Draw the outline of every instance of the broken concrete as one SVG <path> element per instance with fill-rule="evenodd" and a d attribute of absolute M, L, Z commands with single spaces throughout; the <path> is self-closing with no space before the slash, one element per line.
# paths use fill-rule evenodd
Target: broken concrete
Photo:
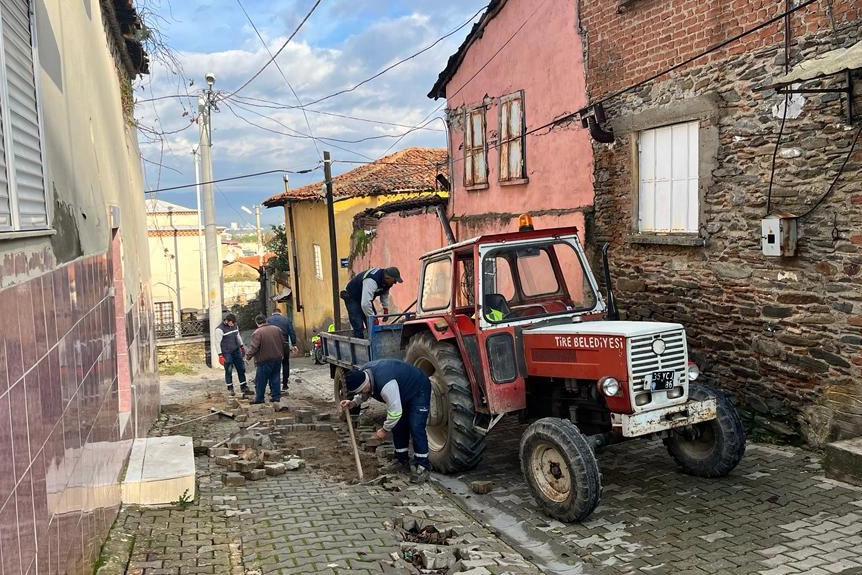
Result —
<path fill-rule="evenodd" d="M 485 481 L 477 480 L 471 482 L 470 485 L 472 491 L 477 494 L 487 494 L 493 489 L 494 485 L 493 481 Z"/>

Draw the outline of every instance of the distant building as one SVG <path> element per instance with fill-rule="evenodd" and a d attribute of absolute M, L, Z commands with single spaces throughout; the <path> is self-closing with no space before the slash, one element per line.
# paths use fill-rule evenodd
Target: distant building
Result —
<path fill-rule="evenodd" d="M 180 311 L 196 312 L 207 307 L 205 264 L 202 254 L 205 244 L 197 210 L 157 199 L 146 199 L 147 230 L 156 320 L 160 325 L 160 333 L 179 320 Z"/>

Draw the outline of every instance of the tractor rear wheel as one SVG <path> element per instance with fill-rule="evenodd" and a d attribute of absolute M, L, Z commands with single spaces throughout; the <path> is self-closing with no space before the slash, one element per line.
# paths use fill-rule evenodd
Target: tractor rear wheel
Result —
<path fill-rule="evenodd" d="M 582 521 L 590 515 L 599 503 L 601 494 L 601 477 L 597 460 L 586 439 L 571 421 L 551 417 L 538 420 L 528 427 L 521 439 L 520 446 L 521 469 L 538 504 L 544 513 L 562 522 Z"/>
<path fill-rule="evenodd" d="M 415 366 L 428 376 L 432 385 L 431 402 L 427 427 L 430 463 L 435 470 L 444 473 L 452 473 L 472 469 L 480 462 L 486 447 L 485 436 L 475 431 L 473 425 L 475 414 L 471 389 L 458 349 L 449 343 L 436 341 L 430 332 L 423 332 L 412 337 L 406 350 L 405 361 Z"/>
<path fill-rule="evenodd" d="M 745 432 L 738 414 L 729 399 L 720 391 L 706 386 L 691 384 L 689 394 L 689 398 L 702 401 L 711 398 L 715 398 L 717 415 L 715 419 L 672 431 L 671 436 L 663 440 L 669 453 L 686 474 L 700 477 L 713 478 L 727 476 L 737 465 L 745 452 Z"/>

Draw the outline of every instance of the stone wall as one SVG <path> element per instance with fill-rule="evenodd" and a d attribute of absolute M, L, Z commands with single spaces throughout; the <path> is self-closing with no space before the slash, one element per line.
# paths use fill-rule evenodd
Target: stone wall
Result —
<path fill-rule="evenodd" d="M 683 322 L 692 348 L 706 360 L 705 380 L 730 391 L 744 408 L 766 420 L 780 420 L 799 430 L 811 444 L 862 434 L 862 265 L 860 221 L 862 214 L 862 141 L 857 145 L 834 189 L 826 195 L 861 125 L 862 83 L 857 72 L 856 117 L 851 125 L 846 120 L 847 98 L 836 94 L 808 94 L 793 96 L 776 161 L 772 195 L 767 197 L 784 96 L 763 87 L 784 71 L 783 26 L 778 24 L 672 74 L 604 103 L 617 140 L 611 145 L 595 143 L 595 239 L 612 241 L 612 267 L 618 300 L 626 318 Z M 588 48 L 588 89 L 593 102 L 697 51 L 772 16 L 781 6 L 757 9 L 753 0 L 726 3 L 738 17 L 718 23 L 700 17 L 718 9 L 719 2 L 637 0 L 623 14 L 607 15 L 609 2 L 583 1 L 584 40 Z M 695 241 L 677 242 L 677 238 L 657 236 L 647 245 L 637 236 L 636 187 L 637 130 L 669 124 L 679 120 L 700 120 L 700 230 Z M 862 7 L 858 2 L 832 1 L 831 22 L 821 1 L 793 19 L 791 64 L 836 47 L 846 47 L 862 39 Z M 770 209 L 785 209 L 800 215 L 798 248 L 795 257 L 765 257 L 761 251 L 761 221 L 770 202 Z M 647 26 L 644 20 L 666 10 L 664 31 L 632 38 L 627 26 Z M 843 86 L 842 76 L 826 81 L 808 83 L 806 87 Z M 613 46 L 627 47 L 629 55 L 615 60 Z M 702 36 L 706 39 L 693 47 L 685 40 Z"/>
<path fill-rule="evenodd" d="M 158 365 L 161 367 L 166 366 L 172 366 L 181 364 L 190 365 L 206 365 L 209 348 L 209 340 L 205 338 L 201 337 L 199 338 L 188 338 L 178 341 L 173 340 L 165 341 L 159 341 L 157 344 Z"/>

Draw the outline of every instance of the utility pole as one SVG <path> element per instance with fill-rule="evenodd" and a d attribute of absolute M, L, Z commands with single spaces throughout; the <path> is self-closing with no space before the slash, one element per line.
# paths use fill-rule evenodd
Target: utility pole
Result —
<path fill-rule="evenodd" d="M 211 150 L 212 146 L 211 131 L 211 112 L 214 102 L 213 85 L 215 81 L 215 74 L 209 73 L 205 76 L 209 88 L 198 100 L 199 110 L 201 175 L 202 179 L 206 253 L 210 344 L 211 366 L 215 365 L 220 350 L 216 349 L 215 330 L 221 322 L 223 302 L 222 303 L 221 260 L 219 249 L 214 200 Z"/>
<path fill-rule="evenodd" d="M 197 148 L 193 148 L 192 152 L 194 157 L 196 184 L 196 195 L 198 226 L 197 235 L 199 251 L 200 275 L 201 299 L 200 309 L 207 305 L 206 262 L 204 247 L 204 236 L 202 223 L 203 219 L 201 203 L 200 166 Z"/>
<path fill-rule="evenodd" d="M 175 316 L 177 322 L 175 326 L 175 336 L 178 338 L 182 337 L 182 312 L 179 253 L 178 246 L 178 232 L 173 220 L 173 208 L 169 208 L 169 225 L 173 233 L 173 247 L 176 289 L 177 308 L 177 312 Z"/>
<path fill-rule="evenodd" d="M 340 311 L 338 273 L 338 259 L 334 211 L 333 190 L 331 174 L 331 161 L 329 151 L 323 151 L 326 194 L 327 215 L 329 232 L 330 254 L 330 263 L 332 283 L 333 322 L 337 330 L 341 328 Z"/>
<path fill-rule="evenodd" d="M 255 205 L 255 209 L 257 232 L 257 237 L 259 260 L 259 266 L 263 268 L 264 262 L 264 251 L 262 234 L 261 223 L 261 208 L 260 204 Z"/>

